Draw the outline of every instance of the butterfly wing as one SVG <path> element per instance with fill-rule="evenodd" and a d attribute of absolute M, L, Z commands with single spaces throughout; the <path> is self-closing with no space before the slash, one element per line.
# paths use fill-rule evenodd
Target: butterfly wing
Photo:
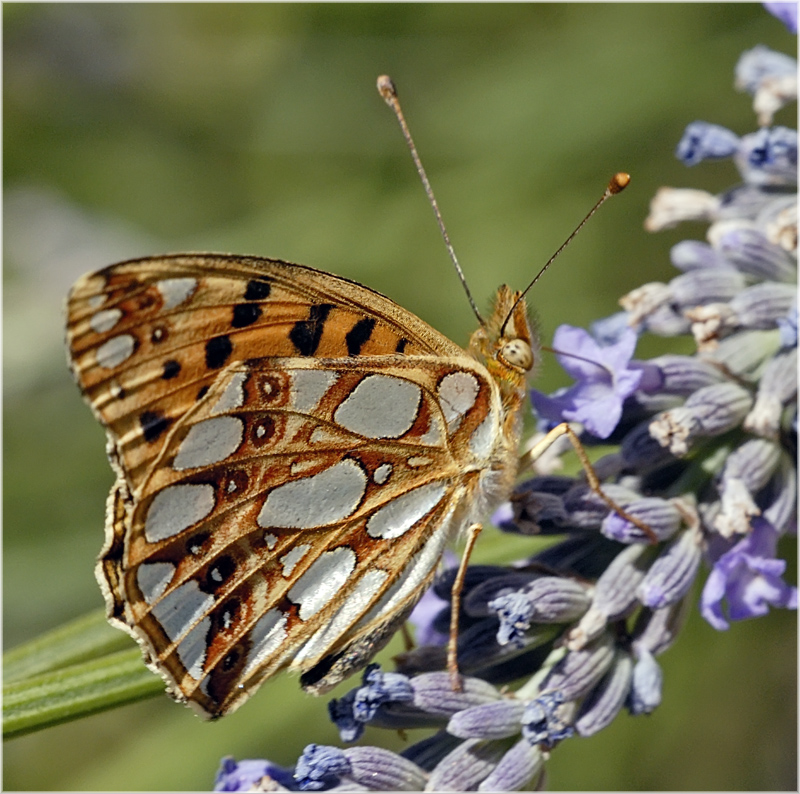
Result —
<path fill-rule="evenodd" d="M 166 678 L 174 695 L 209 717 L 235 709 L 267 676 L 286 665 L 307 672 L 337 656 L 335 676 L 315 675 L 317 692 L 362 665 L 389 636 L 430 582 L 445 542 L 472 516 L 479 479 L 492 455 L 500 424 L 499 392 L 482 366 L 413 315 L 360 285 L 303 267 L 273 261 L 200 255 L 158 258 L 118 265 L 82 279 L 72 293 L 69 309 L 69 338 L 74 370 L 84 392 L 109 433 L 109 452 L 119 475 L 109 503 L 108 536 L 97 571 L 113 620 L 138 638 L 152 666 Z"/>
<path fill-rule="evenodd" d="M 266 356 L 345 357 L 394 353 L 464 355 L 459 347 L 389 299 L 354 282 L 312 269 L 275 260 L 211 254 L 181 254 L 122 262 L 81 278 L 70 292 L 67 309 L 67 337 L 71 367 L 83 393 L 117 449 L 124 476 L 134 494 L 153 459 L 163 434 L 204 395 L 223 367 L 231 362 Z"/>

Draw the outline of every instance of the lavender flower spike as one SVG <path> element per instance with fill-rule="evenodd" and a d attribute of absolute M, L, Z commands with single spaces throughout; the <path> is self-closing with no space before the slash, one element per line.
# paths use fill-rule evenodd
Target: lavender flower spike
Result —
<path fill-rule="evenodd" d="M 752 94 L 761 129 L 739 136 L 713 123 L 692 122 L 679 145 L 679 156 L 687 165 L 725 159 L 736 185 L 722 192 L 661 188 L 645 226 L 654 232 L 688 220 L 710 223 L 704 239 L 679 241 L 668 254 L 677 271 L 671 280 L 642 285 L 619 300 L 624 310 L 592 323 L 592 333 L 568 326 L 558 328 L 553 344 L 574 385 L 549 396 L 533 391 L 532 402 L 542 431 L 552 423 L 573 422 L 587 447 L 604 495 L 652 530 L 646 537 L 596 494 L 584 476 L 555 475 L 570 439 L 548 449 L 549 460 L 496 510 L 493 520 L 531 550 L 513 565 L 468 566 L 457 615 L 451 615 L 455 565 L 439 574 L 414 615 L 418 646 L 395 657 L 396 673 L 368 666 L 359 685 L 328 705 L 343 742 L 359 740 L 366 729 L 427 730 L 429 734 L 399 752 L 363 745 L 342 749 L 311 743 L 293 770 L 262 761 L 223 761 L 216 790 L 480 790 L 516 790 L 543 785 L 546 760 L 562 741 L 599 732 L 626 706 L 632 716 L 652 713 L 669 690 L 658 658 L 676 642 L 696 602 L 696 582 L 707 572 L 698 611 L 714 629 L 727 630 L 734 621 L 764 616 L 776 608 L 797 609 L 797 589 L 785 580 L 782 537 L 797 532 L 797 133 L 785 127 L 767 127 L 774 112 L 796 96 L 796 61 L 758 46 L 742 56 L 736 70 L 737 85 Z M 452 617 L 458 624 L 459 689 L 446 669 L 446 642 Z M 631 360 L 640 334 L 662 336 L 658 358 Z M 391 589 L 364 605 L 363 627 L 393 593 Z M 796 5 L 786 4 L 779 13 L 796 26 Z"/>

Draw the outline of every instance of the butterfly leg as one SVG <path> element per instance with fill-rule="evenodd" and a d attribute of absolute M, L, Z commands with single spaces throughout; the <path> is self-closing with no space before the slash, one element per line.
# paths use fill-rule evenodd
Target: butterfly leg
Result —
<path fill-rule="evenodd" d="M 608 507 L 624 519 L 630 522 L 645 533 L 652 543 L 657 543 L 658 539 L 652 529 L 635 517 L 630 515 L 619 505 L 602 491 L 601 484 L 584 448 L 577 435 L 565 421 L 552 429 L 541 440 L 525 453 L 520 462 L 520 471 L 530 465 L 539 457 L 559 438 L 566 436 L 572 445 L 586 474 L 588 483 L 592 491 L 599 496 Z"/>
<path fill-rule="evenodd" d="M 450 633 L 447 651 L 447 668 L 451 678 L 452 691 L 461 691 L 462 687 L 460 674 L 458 670 L 457 655 L 458 630 L 461 596 L 470 557 L 482 528 L 482 524 L 474 524 L 469 527 L 466 547 L 462 556 L 452 589 L 451 606 Z"/>

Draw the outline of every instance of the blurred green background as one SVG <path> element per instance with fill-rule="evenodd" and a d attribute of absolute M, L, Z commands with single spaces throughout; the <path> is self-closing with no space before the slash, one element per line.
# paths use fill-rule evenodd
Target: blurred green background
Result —
<path fill-rule="evenodd" d="M 641 229 L 651 195 L 662 184 L 719 190 L 737 181 L 729 162 L 686 170 L 672 155 L 686 123 L 702 118 L 744 133 L 755 128 L 749 97 L 732 91 L 733 67 L 742 51 L 760 43 L 793 53 L 796 40 L 757 4 L 300 4 L 4 4 L 4 644 L 7 649 L 103 604 L 92 570 L 103 536 L 104 497 L 112 479 L 104 454 L 104 436 L 70 380 L 62 349 L 62 301 L 71 283 L 84 272 L 124 258 L 181 250 L 213 250 L 266 255 L 309 264 L 363 282 L 393 298 L 463 344 L 475 323 L 453 273 L 395 121 L 374 90 L 377 74 L 392 74 L 472 290 L 484 307 L 500 282 L 523 286 L 599 196 L 612 172 L 626 169 L 634 178 L 628 191 L 605 207 L 531 294 L 545 341 L 562 321 L 580 325 L 615 311 L 618 296 L 644 282 L 671 278 L 668 248 L 679 239 L 704 235 L 701 225 L 652 236 Z M 565 742 L 548 766 L 551 789 L 796 789 L 796 617 L 781 611 L 718 634 L 694 615 L 677 645 L 663 656 L 665 703 L 648 719 L 623 716 L 595 738 Z M 322 700 L 313 699 L 285 674 L 269 682 L 237 714 L 207 725 L 165 696 L 5 743 L 3 784 L 6 789 L 210 789 L 221 756 L 264 757 L 290 765 L 308 742 L 339 743 Z M 530 553 L 531 545 L 486 532 L 476 558 L 501 562 Z M 548 391 L 563 383 L 552 360 L 545 362 L 539 385 Z M 363 741 L 403 748 L 402 737 L 374 730 Z M 794 107 L 777 119 L 793 127 Z"/>

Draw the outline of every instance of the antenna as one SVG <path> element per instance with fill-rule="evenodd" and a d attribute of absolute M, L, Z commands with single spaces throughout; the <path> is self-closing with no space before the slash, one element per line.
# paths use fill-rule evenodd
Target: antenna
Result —
<path fill-rule="evenodd" d="M 500 336 L 504 335 L 506 327 L 517 306 L 527 293 L 545 272 L 554 261 L 574 238 L 587 222 L 606 200 L 622 191 L 630 183 L 630 176 L 623 172 L 618 172 L 611 179 L 603 195 L 564 242 L 549 259 L 519 296 L 509 312 L 501 327 Z"/>
<path fill-rule="evenodd" d="M 481 326 L 485 326 L 485 322 L 481 315 L 470 291 L 450 240 L 428 178 L 411 135 L 399 102 L 395 84 L 389 76 L 383 75 L 377 79 L 377 87 L 379 92 L 396 116 L 413 159 L 418 173 L 432 208 L 449 255 L 464 289 L 471 307 Z"/>

